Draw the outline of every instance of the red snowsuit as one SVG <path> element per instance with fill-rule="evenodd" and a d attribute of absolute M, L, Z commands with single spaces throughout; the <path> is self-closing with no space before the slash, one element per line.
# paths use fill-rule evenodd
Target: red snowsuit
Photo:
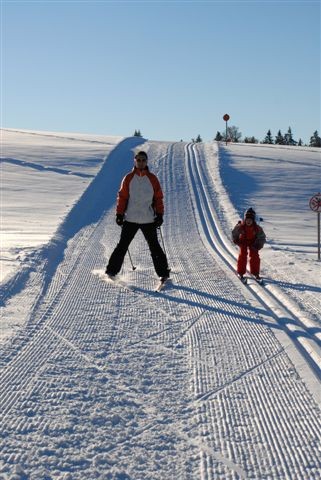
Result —
<path fill-rule="evenodd" d="M 259 275 L 260 271 L 260 262 L 259 251 L 263 246 L 265 242 L 265 234 L 262 228 L 253 221 L 252 225 L 247 225 L 244 221 L 240 221 L 234 228 L 232 232 L 233 242 L 240 246 L 240 250 L 237 262 L 237 271 L 239 275 L 244 275 L 246 271 L 247 259 L 247 254 L 249 253 L 250 272 L 254 275 Z"/>

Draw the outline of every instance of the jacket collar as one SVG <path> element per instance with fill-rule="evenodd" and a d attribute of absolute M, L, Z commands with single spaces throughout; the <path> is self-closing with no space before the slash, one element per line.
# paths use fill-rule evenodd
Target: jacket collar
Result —
<path fill-rule="evenodd" d="M 147 165 L 146 166 L 143 170 L 141 170 L 134 166 L 132 170 L 132 172 L 133 172 L 139 176 L 145 176 L 149 171 L 149 169 Z"/>
<path fill-rule="evenodd" d="M 244 218 L 241 223 L 242 226 L 248 227 L 252 227 L 257 225 L 255 221 L 255 219 L 251 225 L 248 225 L 246 224 Z"/>

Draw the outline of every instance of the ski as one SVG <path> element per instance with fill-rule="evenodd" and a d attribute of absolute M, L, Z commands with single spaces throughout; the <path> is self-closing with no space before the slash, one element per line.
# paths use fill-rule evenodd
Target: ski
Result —
<path fill-rule="evenodd" d="M 237 275 L 237 276 L 244 285 L 248 284 L 247 283 L 247 278 L 242 275 L 238 274 Z"/>
<path fill-rule="evenodd" d="M 160 280 L 156 288 L 155 287 L 155 292 L 159 292 L 161 291 L 168 286 L 169 281 L 170 279 L 168 278 L 164 278 L 166 279 L 160 279 Z"/>
<path fill-rule="evenodd" d="M 132 284 L 127 283 L 125 280 L 116 276 L 110 276 L 105 273 L 105 271 L 101 270 L 93 270 L 92 273 L 97 276 L 102 280 L 107 283 L 124 288 L 131 291 L 135 292 L 139 292 L 140 288 L 136 287 Z M 152 290 L 150 291 L 159 292 L 165 288 L 168 284 L 170 280 L 168 277 L 161 279 L 160 279 L 156 287 Z"/>
<path fill-rule="evenodd" d="M 239 274 L 237 274 L 237 276 L 244 285 L 247 285 L 248 283 L 248 279 L 252 279 L 257 283 L 262 286 L 264 286 L 264 281 L 262 277 L 260 277 L 258 278 L 253 275 L 251 275 L 248 277 L 243 276 Z"/>
<path fill-rule="evenodd" d="M 253 278 L 259 285 L 264 286 L 264 281 L 262 277 L 260 277 L 258 278 L 252 275 L 251 274 L 251 278 Z"/>
<path fill-rule="evenodd" d="M 133 291 L 134 290 L 134 286 L 130 285 L 125 281 L 119 277 L 107 275 L 104 270 L 93 270 L 92 273 L 97 276 L 102 280 L 107 283 L 113 284 L 117 286 L 125 288 L 125 289 Z"/>

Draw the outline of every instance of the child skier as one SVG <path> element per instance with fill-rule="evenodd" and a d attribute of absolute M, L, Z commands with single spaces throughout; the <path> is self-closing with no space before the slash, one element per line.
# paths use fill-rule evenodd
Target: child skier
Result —
<path fill-rule="evenodd" d="M 237 272 L 242 281 L 246 271 L 247 259 L 247 255 L 249 252 L 249 258 L 250 272 L 257 280 L 261 280 L 260 273 L 260 263 L 259 250 L 263 248 L 266 238 L 264 231 L 255 221 L 256 215 L 255 211 L 250 207 L 245 213 L 243 221 L 239 221 L 232 231 L 232 236 L 233 242 L 239 246 L 240 250 L 237 262 Z"/>

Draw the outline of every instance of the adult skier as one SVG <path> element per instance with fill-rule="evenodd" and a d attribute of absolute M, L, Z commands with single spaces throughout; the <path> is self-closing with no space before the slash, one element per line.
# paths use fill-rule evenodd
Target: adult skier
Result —
<path fill-rule="evenodd" d="M 239 221 L 232 231 L 232 236 L 233 242 L 239 246 L 240 248 L 237 264 L 237 272 L 242 281 L 246 272 L 247 258 L 249 253 L 249 260 L 250 272 L 257 280 L 261 280 L 260 273 L 260 261 L 259 250 L 262 249 L 266 240 L 266 236 L 261 226 L 256 223 L 256 214 L 252 207 L 245 212 L 243 221 Z"/>
<path fill-rule="evenodd" d="M 109 260 L 106 270 L 106 274 L 111 278 L 115 277 L 121 269 L 126 253 L 131 242 L 140 228 L 148 244 L 156 273 L 164 283 L 169 277 L 170 273 L 166 256 L 158 241 L 157 230 L 163 223 L 164 206 L 163 201 L 163 193 L 158 179 L 155 174 L 150 172 L 148 166 L 148 157 L 146 151 L 139 151 L 134 158 L 134 169 L 123 178 L 117 198 L 116 217 L 116 223 L 122 227 L 120 239 Z"/>

